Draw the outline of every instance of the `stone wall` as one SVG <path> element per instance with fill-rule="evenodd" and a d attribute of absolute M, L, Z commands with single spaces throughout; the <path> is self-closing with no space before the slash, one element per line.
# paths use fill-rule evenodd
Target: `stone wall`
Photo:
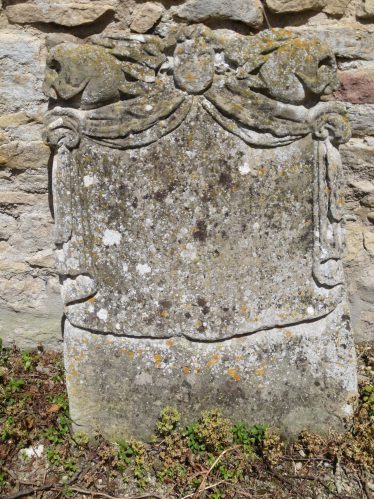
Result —
<path fill-rule="evenodd" d="M 244 34 L 255 33 L 268 27 L 288 27 L 302 33 L 311 33 L 332 45 L 338 59 L 341 88 L 332 98 L 346 103 L 353 130 L 353 138 L 341 148 L 346 175 L 347 191 L 347 241 L 346 272 L 349 290 L 353 324 L 357 341 L 369 340 L 374 324 L 374 38 L 374 3 L 370 0 L 268 0 L 262 4 L 254 0 L 199 0 L 151 2 L 139 2 L 132 0 L 109 0 L 105 2 L 82 0 L 56 2 L 51 0 L 0 0 L 0 335 L 7 345 L 14 340 L 20 347 L 33 347 L 42 342 L 48 349 L 60 346 L 62 306 L 60 302 L 58 277 L 54 269 L 53 247 L 53 201 L 49 190 L 51 166 L 50 153 L 42 138 L 42 117 L 48 105 L 42 89 L 47 49 L 65 40 L 82 40 L 100 33 L 127 30 L 141 34 L 156 28 L 160 34 L 171 18 L 183 22 L 206 22 L 211 28 L 234 29 Z"/>

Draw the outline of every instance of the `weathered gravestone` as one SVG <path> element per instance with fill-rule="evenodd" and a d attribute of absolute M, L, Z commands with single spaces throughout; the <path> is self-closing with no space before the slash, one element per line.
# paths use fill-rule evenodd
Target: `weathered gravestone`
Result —
<path fill-rule="evenodd" d="M 53 188 L 57 238 L 57 256 L 66 316 L 64 331 L 66 369 L 72 420 L 87 432 L 100 431 L 111 437 L 133 435 L 148 439 L 162 407 L 175 405 L 191 420 L 203 409 L 218 407 L 237 420 L 272 423 L 292 434 L 306 427 L 321 430 L 338 425 L 351 411 L 350 399 L 356 392 L 355 358 L 344 294 L 341 165 L 337 144 L 347 141 L 351 132 L 343 109 L 335 102 L 320 102 L 320 97 L 337 89 L 336 62 L 330 50 L 318 41 L 302 39 L 287 31 L 275 30 L 248 37 L 226 32 L 214 32 L 198 24 L 165 37 L 132 35 L 97 37 L 88 44 L 63 43 L 54 47 L 49 56 L 45 88 L 58 105 L 46 115 L 47 141 L 54 146 Z"/>

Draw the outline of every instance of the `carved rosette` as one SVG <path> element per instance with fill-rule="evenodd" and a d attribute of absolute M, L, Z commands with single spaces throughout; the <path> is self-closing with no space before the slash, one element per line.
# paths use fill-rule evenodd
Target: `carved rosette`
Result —
<path fill-rule="evenodd" d="M 58 201 L 62 192 L 70 192 L 69 152 L 78 146 L 82 138 L 113 149 L 132 149 L 147 146 L 176 130 L 198 106 L 204 108 L 217 124 L 249 145 L 258 148 L 274 148 L 288 145 L 308 136 L 313 137 L 315 144 L 314 227 L 315 232 L 313 274 L 317 285 L 330 289 L 343 283 L 342 257 L 344 247 L 343 226 L 342 169 L 338 146 L 350 139 L 350 129 L 344 107 L 335 102 L 320 102 L 321 97 L 338 89 L 335 58 L 329 48 L 318 40 L 301 38 L 291 32 L 283 30 L 266 31 L 256 36 L 223 36 L 199 25 L 183 29 L 168 37 L 129 35 L 93 38 L 91 44 L 62 43 L 53 48 L 48 57 L 45 90 L 57 105 L 46 115 L 46 141 L 56 149 L 53 178 L 56 212 L 57 239 L 61 273 L 74 280 L 76 291 L 65 297 L 66 304 L 92 297 L 97 290 L 93 277 L 85 274 L 83 262 L 73 267 L 79 256 L 73 254 L 80 242 L 72 243 L 70 203 Z"/>

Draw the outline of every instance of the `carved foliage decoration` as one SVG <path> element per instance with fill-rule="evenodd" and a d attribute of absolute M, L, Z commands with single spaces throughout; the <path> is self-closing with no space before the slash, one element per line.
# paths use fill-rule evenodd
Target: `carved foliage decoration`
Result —
<path fill-rule="evenodd" d="M 287 145 L 311 135 L 315 142 L 314 221 L 315 234 L 313 274 L 317 284 L 330 289 L 343 283 L 341 258 L 343 249 L 341 163 L 337 146 L 350 138 L 350 130 L 343 106 L 333 102 L 320 102 L 321 97 L 338 89 L 335 58 L 327 46 L 315 39 L 303 39 L 286 30 L 265 31 L 256 36 L 226 35 L 218 34 L 200 25 L 179 30 L 165 38 L 151 35 L 94 36 L 90 44 L 63 43 L 53 48 L 48 57 L 45 90 L 57 105 L 46 115 L 46 138 L 49 144 L 57 147 L 54 169 L 54 191 L 57 201 L 61 192 L 69 192 L 69 155 L 83 137 L 95 143 L 117 149 L 133 149 L 149 145 L 177 129 L 198 105 L 203 107 L 217 124 L 249 145 L 258 148 L 273 148 Z M 71 237 L 71 215 L 69 205 L 56 202 L 57 243 L 61 245 Z M 95 294 L 95 284 L 89 276 L 80 275 L 80 292 L 73 299 L 83 299 Z M 73 274 L 70 264 L 67 274 Z"/>

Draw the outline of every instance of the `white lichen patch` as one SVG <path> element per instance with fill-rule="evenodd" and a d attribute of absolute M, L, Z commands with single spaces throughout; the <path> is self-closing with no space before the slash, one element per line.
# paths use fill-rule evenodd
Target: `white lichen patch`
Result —
<path fill-rule="evenodd" d="M 251 169 L 248 163 L 246 162 L 239 166 L 239 171 L 241 175 L 248 175 L 251 171 Z"/>
<path fill-rule="evenodd" d="M 314 315 L 315 311 L 313 306 L 309 306 L 308 305 L 307 310 L 308 315 L 312 315 L 310 316 Z"/>
<path fill-rule="evenodd" d="M 141 276 L 151 273 L 152 269 L 151 268 L 148 264 L 137 264 L 136 269 L 139 275 L 140 274 Z"/>
<path fill-rule="evenodd" d="M 106 321 L 108 317 L 108 311 L 105 309 L 100 309 L 97 313 L 97 317 L 101 320 Z"/>
<path fill-rule="evenodd" d="M 181 253 L 181 257 L 184 259 L 188 260 L 193 261 L 197 259 L 197 250 L 194 244 L 190 243 L 189 242 L 186 246 L 186 247 Z"/>
<path fill-rule="evenodd" d="M 103 236 L 103 244 L 106 246 L 110 246 L 119 245 L 121 241 L 122 236 L 119 232 L 114 230 L 106 229 Z"/>
<path fill-rule="evenodd" d="M 98 179 L 97 179 L 96 175 L 87 175 L 83 177 L 84 186 L 87 187 L 89 187 L 98 183 Z"/>

